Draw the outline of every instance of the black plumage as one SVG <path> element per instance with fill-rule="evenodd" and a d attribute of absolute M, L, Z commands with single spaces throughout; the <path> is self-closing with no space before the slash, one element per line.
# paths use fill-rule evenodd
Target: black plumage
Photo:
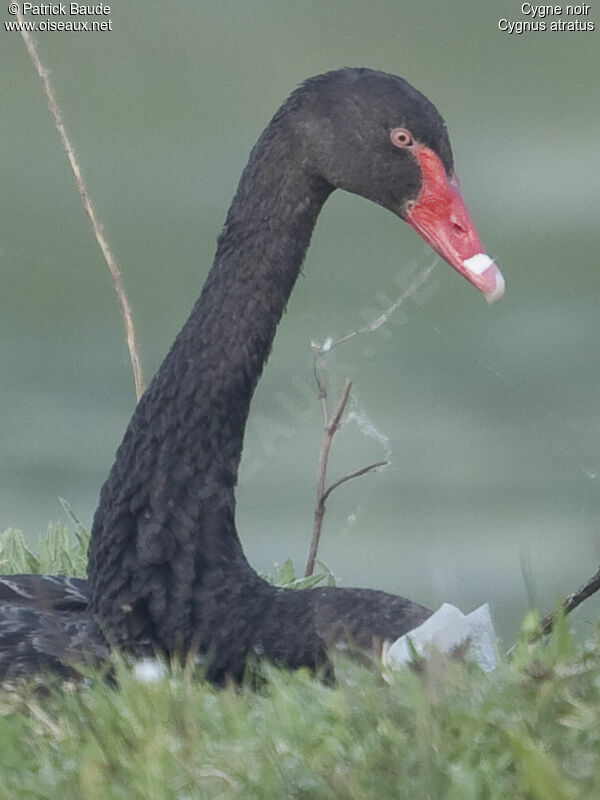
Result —
<path fill-rule="evenodd" d="M 320 588 L 299 592 L 274 588 L 260 578 L 246 560 L 235 528 L 235 486 L 250 402 L 324 202 L 336 187 L 357 193 L 402 216 L 406 203 L 418 197 L 422 178 L 417 160 L 390 143 L 389 130 L 402 125 L 439 156 L 449 176 L 452 172 L 452 155 L 444 122 L 433 105 L 401 78 L 365 69 L 344 69 L 310 79 L 294 92 L 276 114 L 252 150 L 219 238 L 214 264 L 190 316 L 134 412 L 101 495 L 93 523 L 87 582 L 55 577 L 16 576 L 0 582 L 0 675 L 34 672 L 41 664 L 65 670 L 85 653 L 101 658 L 107 651 L 106 640 L 134 653 L 151 647 L 168 655 L 196 650 L 204 659 L 210 679 L 241 678 L 249 653 L 257 653 L 287 667 L 315 667 L 326 662 L 328 646 L 343 640 L 363 649 L 399 636 L 426 619 L 430 611 L 401 597 L 366 589 Z"/>

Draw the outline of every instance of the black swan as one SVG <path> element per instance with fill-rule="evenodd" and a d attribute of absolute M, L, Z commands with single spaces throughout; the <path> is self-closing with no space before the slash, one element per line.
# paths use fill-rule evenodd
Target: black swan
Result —
<path fill-rule="evenodd" d="M 334 189 L 341 188 L 374 201 L 409 223 L 437 252 L 493 302 L 504 293 L 503 276 L 485 252 L 459 192 L 446 125 L 433 104 L 402 78 L 376 71 L 346 68 L 311 78 L 295 90 L 273 118 L 252 151 L 220 235 L 213 266 L 191 314 L 134 413 L 101 494 L 92 529 L 87 582 L 73 578 L 25 575 L 6 577 L 0 583 L 0 677 L 30 674 L 41 667 L 68 674 L 74 662 L 107 655 L 109 642 L 131 653 L 156 651 L 169 655 L 198 654 L 211 681 L 241 680 L 249 653 L 290 668 L 327 664 L 328 646 L 342 642 L 366 651 L 421 624 L 432 612 L 417 603 L 379 591 L 348 588 L 315 588 L 301 592 L 275 588 L 263 581 L 246 561 L 236 530 L 234 492 L 250 401 L 305 254 L 319 211 Z"/>

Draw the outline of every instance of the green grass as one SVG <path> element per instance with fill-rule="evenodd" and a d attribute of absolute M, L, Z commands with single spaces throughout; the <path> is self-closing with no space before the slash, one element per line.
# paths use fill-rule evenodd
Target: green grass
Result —
<path fill-rule="evenodd" d="M 337 665 L 337 685 L 328 686 L 304 672 L 288 673 L 266 667 L 266 680 L 260 691 L 230 688 L 215 690 L 189 669 L 173 667 L 165 678 L 153 684 L 139 683 L 123 660 L 115 658 L 118 689 L 93 676 L 78 685 L 54 683 L 43 695 L 35 685 L 12 686 L 0 691 L 0 797 L 4 800 L 41 799 L 50 800 L 160 800 L 305 798 L 445 800 L 555 800 L 600 798 L 600 635 L 592 632 L 588 641 L 572 637 L 563 618 L 550 638 L 531 646 L 524 640 L 494 674 L 483 674 L 477 667 L 435 658 L 417 673 L 409 670 L 391 675 L 344 661 Z M 53 528 L 39 555 L 53 564 L 74 564 L 85 543 Z M 18 539 L 14 533 L 0 537 L 1 569 L 11 571 L 6 542 Z M 26 554 L 16 547 L 17 569 L 28 563 Z M 67 557 L 57 552 L 61 535 Z"/>

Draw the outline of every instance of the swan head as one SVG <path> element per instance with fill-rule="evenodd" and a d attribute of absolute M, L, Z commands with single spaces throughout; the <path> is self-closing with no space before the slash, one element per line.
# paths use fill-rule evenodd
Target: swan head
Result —
<path fill-rule="evenodd" d="M 292 124 L 300 135 L 296 139 L 305 164 L 334 188 L 340 188 L 364 197 L 386 208 L 407 222 L 448 263 L 483 293 L 490 304 L 504 294 L 504 279 L 499 269 L 485 252 L 477 231 L 461 195 L 446 124 L 434 105 L 403 78 L 368 69 L 342 69 L 309 79 L 294 93 L 286 104 Z"/>

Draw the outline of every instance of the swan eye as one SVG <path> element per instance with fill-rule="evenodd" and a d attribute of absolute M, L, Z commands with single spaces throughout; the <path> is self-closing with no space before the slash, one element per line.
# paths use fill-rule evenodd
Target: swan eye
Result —
<path fill-rule="evenodd" d="M 390 131 L 390 139 L 393 145 L 399 148 L 411 147 L 414 143 L 412 135 L 406 128 L 395 128 Z"/>

